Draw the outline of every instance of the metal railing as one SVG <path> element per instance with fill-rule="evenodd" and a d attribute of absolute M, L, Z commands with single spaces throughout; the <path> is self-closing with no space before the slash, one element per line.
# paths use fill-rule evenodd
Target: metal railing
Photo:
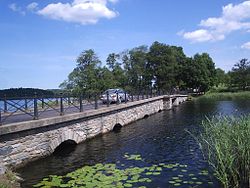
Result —
<path fill-rule="evenodd" d="M 115 93 L 115 95 L 107 92 L 107 93 L 101 95 L 97 94 L 89 96 L 62 96 L 64 95 L 49 97 L 51 96 L 38 96 L 34 93 L 34 97 L 11 98 L 5 97 L 0 99 L 0 125 L 6 124 L 26 121 L 52 117 L 58 116 L 62 116 L 68 114 L 83 112 L 88 110 L 92 110 L 111 106 L 112 105 L 118 105 L 124 103 L 132 102 L 146 99 L 162 95 L 169 94 L 169 93 L 161 91 L 155 91 L 151 90 L 149 91 L 141 91 L 136 93 Z"/>

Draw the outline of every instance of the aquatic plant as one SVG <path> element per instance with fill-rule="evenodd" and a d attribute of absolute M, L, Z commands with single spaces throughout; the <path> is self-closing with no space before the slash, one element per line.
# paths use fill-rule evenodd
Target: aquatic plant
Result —
<path fill-rule="evenodd" d="M 225 188 L 243 188 L 250 187 L 250 140 L 250 115 L 242 117 L 236 118 L 232 117 L 228 117 L 208 119 L 202 123 L 203 129 L 201 134 L 198 139 L 203 152 L 209 163 L 213 167 L 216 177 L 218 178 Z M 203 172 L 204 175 L 207 172 Z"/>
<path fill-rule="evenodd" d="M 134 187 L 145 188 L 145 185 L 152 182 L 153 177 L 161 175 L 163 171 L 168 170 L 172 170 L 176 169 L 178 174 L 175 178 L 175 175 L 168 183 L 176 187 L 180 186 L 184 184 L 195 186 L 204 184 L 197 179 L 194 175 L 191 178 L 187 172 L 188 165 L 176 163 L 170 164 L 162 163 L 144 166 L 145 167 L 134 166 L 128 165 L 130 166 L 126 168 L 124 164 L 120 164 L 120 162 L 116 163 L 111 163 L 103 164 L 99 163 L 91 166 L 85 166 L 81 168 L 67 174 L 63 176 L 52 175 L 44 179 L 39 183 L 33 186 L 34 187 L 44 188 L 61 187 L 86 187 L 90 188 L 92 187 L 99 188 L 97 187 L 108 188 L 119 188 Z M 129 161 L 133 160 L 137 162 L 142 162 L 145 160 L 138 154 L 130 154 L 126 153 L 123 158 Z"/>

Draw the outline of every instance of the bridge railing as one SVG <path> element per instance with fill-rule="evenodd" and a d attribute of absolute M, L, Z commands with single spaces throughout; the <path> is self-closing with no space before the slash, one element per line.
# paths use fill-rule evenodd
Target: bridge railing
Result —
<path fill-rule="evenodd" d="M 56 96 L 37 96 L 35 93 L 33 97 L 28 97 L 10 98 L 6 97 L 0 98 L 0 125 L 40 119 L 45 118 L 60 116 L 67 114 L 77 113 L 100 108 L 108 107 L 112 105 L 118 105 L 124 103 L 132 102 L 146 99 L 162 95 L 171 94 L 167 92 L 153 90 L 149 90 L 133 93 L 118 93 L 114 96 L 107 92 L 103 99 L 103 95 L 98 94 L 85 96 L 62 96 L 64 95 Z"/>

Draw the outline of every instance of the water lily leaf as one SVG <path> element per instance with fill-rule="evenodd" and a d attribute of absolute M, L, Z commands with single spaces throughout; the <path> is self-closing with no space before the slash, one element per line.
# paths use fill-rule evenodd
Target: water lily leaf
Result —
<path fill-rule="evenodd" d="M 167 181 L 171 184 L 175 184 L 177 182 L 173 181 Z"/>
<path fill-rule="evenodd" d="M 125 182 L 124 187 L 132 187 L 132 184 L 126 183 Z"/>
<path fill-rule="evenodd" d="M 196 182 L 196 184 L 201 185 L 203 183 L 201 182 Z"/>
<path fill-rule="evenodd" d="M 180 186 L 182 184 L 178 183 L 175 183 L 174 186 Z"/>
<path fill-rule="evenodd" d="M 175 179 L 179 179 L 179 177 L 172 177 L 172 179 L 177 180 Z"/>
<path fill-rule="evenodd" d="M 179 183 L 183 181 L 180 179 L 176 179 L 175 182 L 179 182 Z"/>

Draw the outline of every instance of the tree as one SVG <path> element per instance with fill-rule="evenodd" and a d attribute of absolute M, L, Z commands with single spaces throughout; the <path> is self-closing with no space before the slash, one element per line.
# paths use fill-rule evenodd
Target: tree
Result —
<path fill-rule="evenodd" d="M 183 68 L 182 74 L 182 78 L 188 88 L 197 89 L 200 91 L 206 91 L 211 87 L 214 85 L 216 74 L 215 66 L 213 61 L 211 57 L 206 53 L 202 53 L 204 54 L 196 54 L 193 58 L 189 58 Z"/>
<path fill-rule="evenodd" d="M 228 80 L 227 75 L 224 70 L 223 70 L 219 68 L 218 68 L 214 71 L 216 71 L 216 76 L 215 81 L 214 81 L 216 86 L 219 86 L 221 84 L 225 85 L 227 82 L 227 78 Z"/>
<path fill-rule="evenodd" d="M 120 59 L 120 55 L 118 54 L 112 53 L 110 54 L 109 54 L 106 60 L 108 67 L 112 74 L 113 80 L 112 79 L 113 85 L 112 83 L 113 87 L 124 88 L 126 84 L 125 85 L 126 80 L 124 71 L 121 65 L 123 64 L 119 61 Z"/>
<path fill-rule="evenodd" d="M 100 65 L 101 63 L 94 51 L 92 49 L 83 51 L 77 59 L 77 67 L 69 74 L 68 78 L 61 86 L 68 89 L 71 89 L 73 93 L 78 95 L 81 94 L 88 94 L 90 95 L 97 92 L 100 92 L 100 90 L 98 82 L 98 78 L 100 78 Z"/>
<path fill-rule="evenodd" d="M 250 86 L 250 61 L 247 60 L 249 59 L 242 59 L 237 63 L 235 64 L 230 73 L 231 79 L 231 85 L 238 87 L 244 90 L 246 90 L 247 87 Z"/>
<path fill-rule="evenodd" d="M 126 74 L 127 82 L 127 89 L 133 91 L 140 91 L 142 90 L 151 88 L 151 78 L 149 74 L 148 64 L 147 59 L 147 53 L 148 49 L 147 46 L 140 46 L 128 51 L 126 51 L 122 53 L 122 57 L 124 69 Z"/>
<path fill-rule="evenodd" d="M 156 42 L 154 42 L 151 46 L 147 57 L 148 57 L 149 66 L 152 74 L 152 78 L 154 79 L 156 86 L 159 89 L 169 90 L 179 86 L 182 85 L 181 75 L 180 72 L 182 64 L 186 61 L 186 57 L 182 50 L 182 48 L 174 46 L 170 46 L 162 43 Z"/>

